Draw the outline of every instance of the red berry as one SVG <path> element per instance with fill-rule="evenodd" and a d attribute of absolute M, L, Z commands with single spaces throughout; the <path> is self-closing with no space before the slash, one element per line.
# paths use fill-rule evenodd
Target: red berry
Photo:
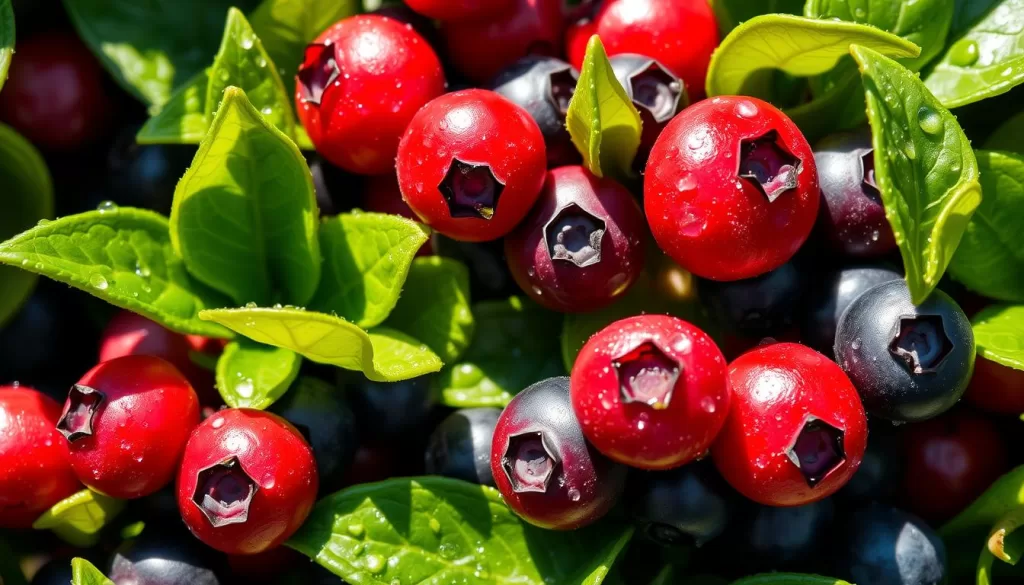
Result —
<path fill-rule="evenodd" d="M 709 4 L 704 0 L 606 0 L 598 11 L 589 28 L 583 24 L 583 31 L 578 31 L 569 37 L 574 40 L 585 31 L 600 35 L 608 54 L 634 53 L 655 59 L 684 80 L 691 101 L 700 100 L 704 95 L 705 80 L 711 56 L 719 42 L 717 21 Z M 582 60 L 577 54 L 570 54 L 570 62 L 581 68 Z"/>
<path fill-rule="evenodd" d="M 416 221 L 420 220 L 403 199 L 395 173 L 368 177 L 365 181 L 362 196 L 362 205 L 366 211 L 396 215 Z M 424 256 L 433 254 L 431 242 L 427 241 L 417 252 L 417 256 Z"/>
<path fill-rule="evenodd" d="M 565 36 L 566 54 L 568 62 L 577 68 L 581 67 L 586 55 L 586 51 L 590 38 L 597 33 L 597 23 L 590 17 L 583 17 L 568 27 Z"/>
<path fill-rule="evenodd" d="M 909 426 L 905 438 L 907 453 L 905 478 L 903 484 L 903 503 L 906 510 L 919 516 L 935 525 L 940 525 L 964 509 L 979 496 L 998 478 L 1009 469 L 1008 457 L 1002 438 L 990 421 L 967 411 L 959 411 Z"/>
<path fill-rule="evenodd" d="M 17 58 L 12 60 L 8 79 L 0 95 L 0 119 L 8 123 L 32 142 L 44 148 L 56 150 L 71 150 L 100 137 L 108 128 L 112 107 L 103 84 L 102 70 L 90 51 L 75 35 L 66 33 L 45 33 L 17 40 Z"/>
<path fill-rule="evenodd" d="M 71 389 L 56 427 L 67 440 L 73 469 L 81 481 L 90 488 L 116 498 L 129 499 L 150 495 L 171 481 L 190 433 L 199 420 L 199 401 L 188 381 L 169 363 L 153 356 L 133 355 L 119 358 L 99 364 L 84 375 Z"/>
<path fill-rule="evenodd" d="M 312 450 L 295 427 L 277 415 L 252 409 L 226 409 L 203 422 L 189 438 L 177 479 L 177 499 L 182 518 L 196 537 L 209 546 L 229 554 L 255 554 L 277 547 L 293 534 L 307 517 L 314 504 L 319 480 Z"/>
<path fill-rule="evenodd" d="M 731 392 L 727 384 L 725 357 L 707 334 L 683 320 L 664 315 L 645 315 L 624 319 L 610 325 L 590 338 L 577 357 L 571 376 L 572 404 L 587 439 L 601 452 L 615 461 L 639 468 L 658 470 L 673 468 L 693 461 L 708 450 L 728 416 Z"/>
<path fill-rule="evenodd" d="M 678 263 L 696 275 L 715 280 L 749 279 L 775 269 L 787 262 L 807 239 L 815 223 L 820 198 L 815 163 L 809 144 L 789 117 L 771 105 L 755 98 L 731 96 L 709 99 L 689 107 L 670 122 L 653 147 L 645 178 L 645 210 L 654 236 L 661 248 Z"/>
<path fill-rule="evenodd" d="M 525 110 L 491 91 L 470 89 L 445 95 L 432 101 L 416 114 L 401 141 L 397 161 L 398 179 L 404 199 L 420 219 L 444 235 L 463 241 L 482 241 L 493 240 L 508 234 L 526 215 L 538 197 L 546 176 L 546 153 L 543 136 L 537 124 Z"/>
<path fill-rule="evenodd" d="M 559 56 L 562 49 L 562 38 L 565 18 L 561 0 L 513 0 L 509 8 L 491 16 L 478 19 L 442 23 L 441 31 L 449 60 L 456 69 L 472 81 L 482 85 L 488 83 L 503 69 L 526 55 L 533 54 Z"/>
<path fill-rule="evenodd" d="M 77 492 L 81 487 L 70 465 L 66 443 L 54 427 L 60 415 L 60 406 L 51 398 L 27 386 L 0 386 L 0 528 L 28 529 L 38 517 L 59 501 Z"/>
<path fill-rule="evenodd" d="M 729 381 L 733 394 L 731 411 L 712 449 L 713 460 L 723 477 L 739 492 L 758 503 L 776 506 L 798 506 L 817 501 L 834 493 L 853 476 L 861 462 L 867 443 L 867 424 L 865 412 L 855 388 L 839 366 L 808 347 L 792 343 L 778 343 L 759 347 L 737 358 L 729 367 Z"/>
<path fill-rule="evenodd" d="M 505 252 L 511 272 L 519 285 L 532 299 L 551 309 L 564 312 L 583 312 L 605 307 L 628 290 L 643 269 L 646 231 L 643 214 L 630 192 L 613 180 L 597 178 L 581 166 L 568 166 L 550 170 L 539 200 L 525 220 L 505 239 Z"/>
<path fill-rule="evenodd" d="M 362 15 L 341 20 L 322 34 L 306 48 L 305 59 L 296 76 L 296 107 L 310 138 L 320 154 L 332 163 L 353 173 L 382 174 L 394 169 L 394 159 L 400 138 L 414 115 L 423 105 L 444 92 L 445 80 L 439 59 L 427 42 L 409 26 L 382 16 Z"/>
<path fill-rule="evenodd" d="M 976 407 L 990 413 L 1017 416 L 1024 412 L 1024 371 L 1005 366 L 985 358 L 979 354 L 975 362 L 975 369 L 965 396 L 966 400 Z"/>
<path fill-rule="evenodd" d="M 511 8 L 516 0 L 406 0 L 405 3 L 416 12 L 436 20 L 445 21 L 453 21 L 492 18 L 497 16 Z"/>

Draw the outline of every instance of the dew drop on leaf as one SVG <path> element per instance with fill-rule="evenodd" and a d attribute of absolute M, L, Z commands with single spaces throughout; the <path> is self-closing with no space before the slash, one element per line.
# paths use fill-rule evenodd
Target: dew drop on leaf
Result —
<path fill-rule="evenodd" d="M 102 291 L 107 289 L 109 285 L 105 277 L 97 273 L 95 273 L 90 276 L 89 281 L 90 286 Z"/>
<path fill-rule="evenodd" d="M 938 135 L 943 131 L 944 125 L 944 121 L 938 112 L 927 106 L 921 106 L 918 111 L 918 123 L 923 131 L 930 135 Z"/>

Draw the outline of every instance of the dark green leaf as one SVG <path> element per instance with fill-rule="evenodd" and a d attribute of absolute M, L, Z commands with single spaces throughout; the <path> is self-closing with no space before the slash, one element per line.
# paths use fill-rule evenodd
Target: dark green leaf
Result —
<path fill-rule="evenodd" d="M 876 180 L 905 265 L 907 283 L 914 303 L 922 303 L 941 278 L 981 198 L 977 163 L 969 142 L 956 120 L 931 94 L 916 75 L 901 65 L 866 47 L 854 46 L 851 50 L 860 67 L 867 96 L 868 116 L 872 128 L 875 157 Z"/>
<path fill-rule="evenodd" d="M 813 144 L 827 135 L 842 129 L 861 125 L 866 118 L 864 97 L 860 74 L 854 66 L 846 71 L 839 67 L 832 71 L 843 74 L 831 81 L 832 85 L 825 92 L 806 103 L 784 110 L 787 115 L 796 123 L 808 140 Z"/>
<path fill-rule="evenodd" d="M 206 136 L 210 123 L 206 115 L 207 108 L 206 103 L 209 84 L 209 70 L 202 70 L 176 90 L 167 103 L 142 126 L 136 138 L 140 144 L 198 144 Z"/>
<path fill-rule="evenodd" d="M 435 256 L 415 259 L 403 288 L 403 294 L 385 324 L 425 343 L 446 363 L 452 363 L 462 355 L 469 345 L 473 335 L 475 324 L 470 305 L 469 272 L 465 265 L 456 260 Z"/>
<path fill-rule="evenodd" d="M 3 211 L 0 215 L 0 239 L 5 239 L 31 227 L 39 220 L 51 218 L 53 214 L 53 186 L 45 161 L 33 145 L 8 126 L 0 124 L 0 190 L 3 202 Z M 34 274 L 0 265 L 0 328 L 12 316 L 32 290 L 37 278 Z M 0 80 L 4 76 L 0 70 Z"/>
<path fill-rule="evenodd" d="M 1020 154 L 1024 154 L 1024 140 L 1021 139 L 1024 134 L 1024 111 L 1010 118 L 997 129 L 988 139 L 984 144 L 984 148 L 990 150 L 996 150 L 1012 152 Z"/>
<path fill-rule="evenodd" d="M 361 371 L 371 380 L 392 382 L 403 380 L 438 371 L 442 365 L 441 360 L 423 344 L 397 331 L 381 327 L 368 332 L 349 322 L 331 315 L 291 308 L 244 308 L 203 311 L 201 318 L 218 323 L 257 342 L 290 350 L 318 363 L 330 364 L 350 370 Z"/>
<path fill-rule="evenodd" d="M 292 351 L 260 344 L 247 339 L 239 339 L 228 344 L 217 362 L 216 375 L 218 391 L 228 406 L 234 408 L 246 408 L 266 409 L 284 394 L 298 375 L 302 360 L 299 355 Z"/>
<path fill-rule="evenodd" d="M 972 218 L 949 265 L 950 274 L 973 291 L 991 298 L 1005 301 L 1024 302 L 1024 247 L 1020 246 L 1019 240 L 1024 212 L 1024 155 L 975 150 L 984 198 Z"/>
<path fill-rule="evenodd" d="M 15 39 L 15 25 L 13 9 L 11 4 L 11 0 L 0 0 L 0 90 L 2 90 L 7 75 L 14 49 Z"/>
<path fill-rule="evenodd" d="M 733 582 L 732 585 L 852 585 L 844 581 L 828 577 L 813 575 L 789 573 L 772 573 L 750 576 Z"/>
<path fill-rule="evenodd" d="M 9 533 L 0 532 L 0 583 L 7 585 L 27 585 L 25 578 L 14 552 L 9 545 Z"/>
<path fill-rule="evenodd" d="M 223 327 L 197 319 L 200 310 L 226 306 L 229 301 L 192 278 L 171 245 L 167 219 L 146 209 L 116 208 L 66 217 L 40 225 L 0 244 L 0 263 L 19 267 L 81 289 L 119 307 L 136 312 L 179 332 L 214 337 L 229 337 L 231 333 Z"/>
<path fill-rule="evenodd" d="M 312 298 L 320 279 L 321 261 L 317 236 L 317 207 L 311 175 L 303 157 L 292 141 L 264 120 L 238 88 L 229 88 L 225 93 L 224 101 L 191 166 L 177 186 L 171 216 L 171 241 L 195 277 L 231 297 L 238 304 L 253 302 L 265 304 L 278 300 L 301 304 Z"/>
<path fill-rule="evenodd" d="M 438 377 L 443 404 L 458 408 L 491 406 L 502 407 L 517 393 L 533 383 L 551 377 L 565 374 L 559 354 L 560 318 L 556 315 L 515 296 L 505 301 L 491 301 L 478 303 L 471 309 L 476 322 L 476 332 L 468 349 L 459 363 L 450 364 Z"/>
<path fill-rule="evenodd" d="M 969 506 L 940 529 L 939 534 L 948 542 L 960 535 L 974 533 L 980 530 L 987 533 L 995 523 L 1024 504 L 1024 465 L 1012 470 L 997 480 Z"/>
<path fill-rule="evenodd" d="M 983 16 L 996 5 L 1004 0 L 955 0 L 955 7 L 954 16 L 950 32 L 950 37 L 954 39 L 958 37 L 969 30 L 973 24 Z"/>
<path fill-rule="evenodd" d="M 286 543 L 354 585 L 412 585 L 424 583 L 475 585 L 599 585 L 603 579 L 602 568 L 609 565 L 631 536 L 631 529 L 605 522 L 582 530 L 567 532 L 547 531 L 530 526 L 511 512 L 495 489 L 440 477 L 422 477 L 355 486 L 321 500 L 299 532 Z"/>
<path fill-rule="evenodd" d="M 726 36 L 730 31 L 740 24 L 752 18 L 764 14 L 785 13 L 797 15 L 802 13 L 804 6 L 804 0 L 761 0 L 754 2 L 747 0 L 710 0 L 722 36 Z"/>
<path fill-rule="evenodd" d="M 978 354 L 985 358 L 1011 368 L 1024 370 L 1024 306 L 997 305 L 986 308 L 972 318 L 972 324 Z"/>
<path fill-rule="evenodd" d="M 126 501 L 116 499 L 85 489 L 60 501 L 36 520 L 33 524 L 33 528 L 39 530 L 49 529 L 71 545 L 82 548 L 94 546 L 99 540 L 99 531 L 122 511 Z"/>
<path fill-rule="evenodd" d="M 114 585 L 114 583 L 103 575 L 103 573 L 87 560 L 80 558 L 75 558 L 71 560 L 72 570 L 72 578 L 71 585 Z"/>
<path fill-rule="evenodd" d="M 395 215 L 357 212 L 327 218 L 321 223 L 319 231 L 320 248 L 324 258 L 322 279 L 310 306 L 315 310 L 336 314 L 362 327 L 373 327 L 383 322 L 395 307 L 415 254 L 428 239 L 430 230 L 421 224 Z"/>

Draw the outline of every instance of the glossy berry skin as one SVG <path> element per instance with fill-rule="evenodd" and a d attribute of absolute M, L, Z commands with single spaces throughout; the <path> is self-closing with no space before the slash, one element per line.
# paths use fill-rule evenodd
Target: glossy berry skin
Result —
<path fill-rule="evenodd" d="M 906 509 L 935 525 L 940 525 L 968 506 L 1010 467 L 1004 441 L 991 421 L 969 411 L 959 410 L 908 427 L 905 444 L 907 468 L 902 487 L 902 501 Z"/>
<path fill-rule="evenodd" d="M 305 59 L 296 76 L 296 107 L 301 120 L 318 152 L 333 164 L 356 174 L 383 174 L 394 168 L 394 159 L 401 136 L 409 122 L 422 106 L 445 91 L 445 80 L 439 59 L 425 39 L 408 26 L 389 18 L 373 15 L 360 15 L 341 20 L 323 33 L 306 50 Z"/>
<path fill-rule="evenodd" d="M 181 535 L 185 538 L 177 537 L 178 530 L 172 531 L 172 535 L 162 534 L 156 530 L 150 529 L 142 533 L 138 538 L 124 542 L 114 553 L 108 574 L 110 579 L 117 585 L 217 585 L 221 583 L 213 569 L 208 549 L 202 550 L 200 545 L 186 533 Z"/>
<path fill-rule="evenodd" d="M 63 438 L 53 427 L 60 415 L 60 407 L 54 400 L 27 386 L 0 386 L 0 528 L 28 529 L 40 515 L 61 500 L 77 492 L 81 487 L 70 465 L 68 450 Z"/>
<path fill-rule="evenodd" d="M 319 479 L 313 452 L 297 429 L 276 414 L 250 409 L 225 409 L 203 422 L 193 433 L 188 442 L 177 480 L 177 498 L 182 517 L 193 534 L 208 546 L 229 554 L 255 554 L 278 546 L 294 533 L 307 517 L 315 501 Z"/>
<path fill-rule="evenodd" d="M 594 14 L 589 14 L 584 13 L 574 22 L 568 27 L 565 33 L 565 53 L 568 61 L 578 68 L 582 66 L 585 58 L 587 46 L 591 37 L 597 33 L 597 24 L 593 19 Z"/>
<path fill-rule="evenodd" d="M 639 530 L 648 540 L 670 549 L 692 546 L 702 546 L 723 532 L 731 517 L 730 507 L 733 503 L 733 493 L 707 460 L 668 471 L 637 474 L 631 476 L 630 485 L 627 492 L 631 515 Z"/>
<path fill-rule="evenodd" d="M 830 497 L 809 504 L 791 507 L 756 506 L 738 513 L 743 520 L 728 534 L 737 538 L 732 543 L 751 571 L 788 570 L 805 570 L 818 567 L 814 563 L 824 556 L 835 515 L 835 505 Z"/>
<path fill-rule="evenodd" d="M 109 97 L 103 84 L 103 74 L 99 64 L 85 45 L 74 34 L 51 32 L 17 39 L 17 59 L 12 60 L 8 79 L 0 96 L 0 120 L 9 124 L 36 145 L 49 150 L 72 150 L 98 139 L 107 131 L 112 109 Z"/>
<path fill-rule="evenodd" d="M 827 137 L 817 144 L 814 153 L 822 195 L 819 222 L 836 249 L 848 257 L 861 258 L 879 257 L 893 251 L 896 247 L 893 231 L 886 217 L 874 175 L 874 153 L 869 129 L 852 133 L 842 133 Z"/>
<path fill-rule="evenodd" d="M 1024 371 L 1019 370 L 1003 365 L 979 355 L 976 360 L 974 372 L 964 398 L 977 408 L 990 413 L 1016 416 L 1024 411 Z"/>
<path fill-rule="evenodd" d="M 710 6 L 701 0 L 605 0 L 593 18 L 594 28 L 592 34 L 599 34 L 609 55 L 628 53 L 642 54 L 657 60 L 683 80 L 692 98 L 699 101 L 704 95 L 705 79 L 711 55 L 718 44 L 718 25 Z M 583 62 L 571 60 L 579 68 Z"/>
<path fill-rule="evenodd" d="M 470 408 L 456 411 L 444 419 L 436 428 L 428 441 L 425 456 L 425 471 L 431 475 L 439 475 L 463 480 L 472 483 L 494 486 L 495 482 L 491 472 L 490 461 L 493 433 L 502 410 L 495 408 Z"/>
<path fill-rule="evenodd" d="M 688 99 L 683 81 L 662 64 L 647 56 L 629 53 L 612 56 L 609 60 L 616 78 L 639 113 L 642 121 L 642 131 L 641 142 L 634 165 L 637 171 L 643 171 L 650 152 L 667 123 L 688 105 Z"/>
<path fill-rule="evenodd" d="M 429 431 L 428 418 L 437 401 L 437 394 L 431 376 L 423 376 L 392 383 L 371 381 L 360 375 L 339 374 L 345 387 L 345 394 L 357 422 L 361 438 L 373 442 L 390 442 L 400 440 L 425 428 Z"/>
<path fill-rule="evenodd" d="M 946 549 L 942 540 L 923 520 L 900 510 L 877 504 L 870 504 L 851 512 L 849 522 L 836 532 L 840 537 L 836 550 L 838 554 L 831 574 L 854 583 L 869 583 L 880 585 L 937 585 L 946 582 L 948 570 Z"/>
<path fill-rule="evenodd" d="M 723 282 L 702 279 L 698 280 L 699 295 L 717 321 L 724 327 L 740 336 L 759 340 L 764 337 L 779 335 L 786 331 L 792 324 L 795 316 L 801 308 L 807 277 L 792 261 L 766 274 L 753 278 L 735 281 Z"/>
<path fill-rule="evenodd" d="M 71 389 L 56 427 L 66 439 L 73 469 L 78 477 L 87 487 L 115 498 L 132 499 L 153 494 L 172 480 L 190 432 L 199 423 L 199 400 L 187 379 L 171 364 L 159 358 L 146 355 L 130 355 L 101 363 L 86 373 Z"/>
<path fill-rule="evenodd" d="M 508 8 L 490 16 L 478 19 L 442 22 L 441 31 L 448 59 L 455 69 L 471 81 L 480 84 L 487 84 L 503 69 L 523 57 L 532 54 L 555 56 L 560 54 L 565 19 L 561 0 L 512 0 Z"/>
<path fill-rule="evenodd" d="M 406 0 L 405 3 L 416 12 L 435 20 L 444 21 L 474 20 L 494 18 L 511 8 L 516 0 Z"/>
<path fill-rule="evenodd" d="M 644 266 L 646 232 L 643 213 L 630 192 L 612 179 L 598 178 L 581 166 L 555 168 L 549 172 L 538 202 L 527 217 L 505 240 L 505 253 L 511 273 L 524 292 L 538 303 L 553 310 L 564 312 L 588 312 L 605 307 L 626 292 L 638 277 Z"/>
<path fill-rule="evenodd" d="M 856 298 L 873 287 L 886 282 L 902 279 L 903 275 L 897 271 L 881 267 L 855 267 L 844 269 L 821 278 L 815 275 L 815 281 L 808 296 L 808 303 L 802 307 L 801 333 L 803 341 L 815 349 L 827 355 L 831 354 L 835 341 L 835 335 L 839 320 L 843 313 Z"/>
<path fill-rule="evenodd" d="M 943 292 L 936 290 L 919 306 L 912 304 L 905 280 L 899 280 L 878 285 L 858 297 L 844 313 L 837 327 L 834 350 L 836 359 L 856 386 L 866 408 L 872 415 L 895 421 L 920 421 L 935 417 L 953 406 L 965 392 L 972 375 L 975 359 L 975 344 L 970 322 L 956 303 Z"/>
<path fill-rule="evenodd" d="M 107 158 L 109 189 L 104 196 L 123 206 L 143 207 L 169 215 L 176 185 L 191 163 L 196 153 L 196 148 L 188 145 L 170 145 L 164 144 L 144 145 L 136 143 L 137 126 L 131 126 L 120 133 Z"/>
<path fill-rule="evenodd" d="M 491 470 L 497 487 L 512 510 L 527 522 L 545 529 L 558 530 L 572 530 L 592 523 L 604 516 L 616 503 L 625 485 L 626 469 L 605 458 L 585 440 L 570 401 L 568 377 L 557 377 L 541 381 L 523 390 L 504 409 L 495 428 L 491 456 Z"/>
<path fill-rule="evenodd" d="M 581 157 L 572 142 L 566 127 L 566 114 L 569 103 L 574 93 L 579 74 L 577 70 L 567 63 L 557 58 L 538 55 L 533 55 L 522 58 L 501 71 L 492 84 L 492 90 L 525 109 L 537 123 L 544 137 L 549 168 L 579 163 Z"/>
<path fill-rule="evenodd" d="M 401 141 L 396 162 L 399 183 L 404 199 L 423 222 L 445 235 L 458 240 L 474 242 L 492 240 L 508 234 L 526 215 L 538 197 L 546 175 L 546 152 L 543 136 L 537 124 L 525 110 L 491 91 L 471 89 L 447 94 L 430 102 L 416 114 Z"/>
<path fill-rule="evenodd" d="M 688 463 L 706 453 L 728 416 L 731 395 L 726 376 L 726 362 L 720 350 L 706 333 L 681 319 L 662 315 L 643 315 L 617 321 L 591 337 L 577 357 L 571 376 L 571 395 L 573 407 L 586 437 L 599 451 L 615 461 L 639 468 L 655 470 L 668 469 Z"/>
<path fill-rule="evenodd" d="M 867 442 L 867 419 L 855 389 L 838 365 L 808 347 L 793 343 L 777 343 L 759 347 L 737 358 L 729 365 L 729 380 L 733 393 L 732 407 L 727 420 L 712 450 L 713 459 L 722 476 L 736 489 L 748 498 L 764 505 L 779 506 L 798 506 L 818 501 L 834 493 L 852 477 L 860 464 Z"/>
<path fill-rule="evenodd" d="M 814 160 L 808 143 L 790 119 L 773 106 L 753 97 L 716 97 L 694 104 L 670 121 L 653 147 L 645 177 L 645 209 L 653 235 L 662 249 L 680 265 L 699 276 L 714 280 L 735 280 L 754 277 L 778 268 L 792 257 L 811 233 L 818 210 L 820 197 Z"/>

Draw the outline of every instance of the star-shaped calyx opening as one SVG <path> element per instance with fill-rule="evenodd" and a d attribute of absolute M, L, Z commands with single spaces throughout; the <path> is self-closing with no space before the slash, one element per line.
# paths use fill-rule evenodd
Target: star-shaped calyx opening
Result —
<path fill-rule="evenodd" d="M 682 365 L 667 355 L 651 341 L 646 341 L 611 362 L 618 378 L 621 396 L 623 403 L 638 403 L 646 405 L 656 410 L 668 408 L 676 385 L 682 372 Z"/>
<path fill-rule="evenodd" d="M 783 147 L 780 143 L 777 131 L 773 130 L 758 138 L 741 142 L 738 175 L 754 186 L 772 203 L 785 193 L 796 188 L 802 162 Z"/>
<path fill-rule="evenodd" d="M 65 409 L 56 426 L 57 430 L 71 443 L 85 437 L 93 435 L 93 421 L 96 414 L 105 397 L 102 392 L 87 386 L 76 384 L 70 389 Z"/>
<path fill-rule="evenodd" d="M 232 457 L 202 470 L 198 474 L 195 492 L 192 497 L 193 502 L 214 528 L 234 524 L 239 524 L 247 521 L 250 506 L 257 489 L 255 481 L 243 470 L 237 457 Z"/>
<path fill-rule="evenodd" d="M 547 491 L 550 481 L 554 476 L 559 460 L 554 450 L 550 448 L 542 432 L 527 432 L 508 437 L 508 445 L 502 459 L 502 467 L 515 493 L 543 493 Z"/>
<path fill-rule="evenodd" d="M 628 77 L 632 101 L 635 105 L 648 111 L 656 122 L 660 124 L 668 121 L 678 113 L 683 92 L 682 82 L 655 61 L 651 60 L 642 68 Z"/>
<path fill-rule="evenodd" d="M 456 158 L 452 160 L 446 175 L 438 186 L 447 203 L 451 218 L 474 218 L 490 220 L 496 211 L 500 196 L 506 186 L 495 177 L 489 165 L 464 162 Z"/>
<path fill-rule="evenodd" d="M 549 74 L 549 83 L 548 100 L 563 117 L 567 114 L 569 105 L 574 94 L 578 78 L 569 66 L 563 69 L 557 70 Z"/>
<path fill-rule="evenodd" d="M 808 485 L 813 488 L 846 460 L 844 445 L 844 431 L 814 416 L 809 416 L 786 453 L 791 462 L 798 467 Z"/>
<path fill-rule="evenodd" d="M 901 316 L 898 322 L 889 347 L 890 353 L 902 363 L 914 374 L 934 373 L 953 349 L 953 343 L 945 332 L 942 318 L 938 315 L 918 315 L 916 316 Z"/>
<path fill-rule="evenodd" d="M 575 203 L 570 203 L 556 214 L 547 224 L 544 229 L 545 244 L 552 259 L 570 262 L 579 267 L 586 267 L 599 263 L 601 259 L 602 242 L 606 231 L 605 222 L 591 214 Z"/>
<path fill-rule="evenodd" d="M 340 70 L 335 59 L 335 51 L 332 44 L 309 44 L 305 50 L 305 56 L 303 64 L 297 74 L 297 82 L 302 101 L 320 106 L 324 94 L 327 89 L 340 75 Z"/>

